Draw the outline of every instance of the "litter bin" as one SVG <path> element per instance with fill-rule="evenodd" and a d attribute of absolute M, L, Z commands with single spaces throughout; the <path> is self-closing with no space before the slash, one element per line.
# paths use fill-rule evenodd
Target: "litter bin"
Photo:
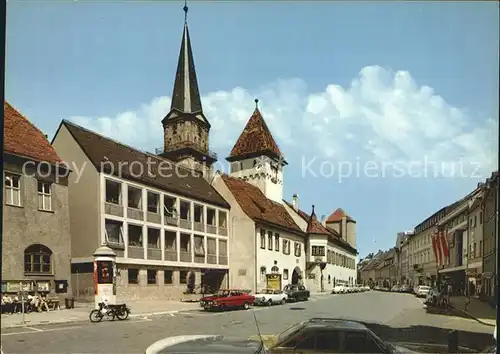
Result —
<path fill-rule="evenodd" d="M 66 309 L 74 309 L 74 298 L 66 298 L 65 301 L 65 305 Z"/>

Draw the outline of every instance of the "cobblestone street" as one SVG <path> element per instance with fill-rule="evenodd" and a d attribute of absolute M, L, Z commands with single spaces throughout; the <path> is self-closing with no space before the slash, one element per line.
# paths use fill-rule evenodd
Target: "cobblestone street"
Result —
<path fill-rule="evenodd" d="M 207 313 L 197 310 L 159 316 L 146 317 L 135 317 L 123 322 L 105 322 L 94 324 L 87 322 L 6 329 L 2 329 L 2 342 L 5 353 L 142 353 L 151 343 L 166 337 L 185 334 L 223 334 L 231 337 L 246 338 L 257 335 L 257 331 L 252 311 L 236 311 L 221 313 Z M 401 341 L 434 341 L 446 344 L 447 330 L 452 329 L 459 329 L 462 344 L 479 344 L 490 345 L 488 338 L 492 339 L 492 328 L 470 319 L 440 315 L 427 314 L 420 299 L 408 294 L 386 293 L 372 291 L 364 293 L 312 297 L 309 301 L 270 307 L 253 307 L 262 334 L 275 334 L 302 320 L 312 317 L 339 317 L 375 323 L 374 331 L 384 338 Z M 413 330 L 403 331 L 397 328 L 414 326 Z"/>

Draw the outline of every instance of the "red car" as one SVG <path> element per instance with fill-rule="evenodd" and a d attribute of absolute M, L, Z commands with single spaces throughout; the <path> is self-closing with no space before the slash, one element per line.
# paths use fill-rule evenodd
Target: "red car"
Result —
<path fill-rule="evenodd" d="M 249 309 L 254 303 L 255 297 L 247 292 L 249 291 L 239 290 L 219 290 L 215 295 L 211 296 L 203 297 L 200 301 L 200 306 L 207 310 L 222 310 L 238 308 Z"/>

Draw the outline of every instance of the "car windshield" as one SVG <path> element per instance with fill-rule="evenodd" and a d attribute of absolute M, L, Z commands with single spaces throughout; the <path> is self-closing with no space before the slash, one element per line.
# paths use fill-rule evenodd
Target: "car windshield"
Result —
<path fill-rule="evenodd" d="M 225 297 L 229 296 L 230 292 L 227 290 L 219 290 L 215 295 L 215 296 L 220 297 Z"/>
<path fill-rule="evenodd" d="M 287 329 L 278 335 L 278 342 L 281 342 L 293 334 L 297 332 L 302 329 L 305 325 L 305 322 L 301 322 Z"/>
<path fill-rule="evenodd" d="M 432 289 L 428 286 L 420 286 L 420 290 L 429 290 Z"/>
<path fill-rule="evenodd" d="M 273 294 L 273 290 L 269 289 L 265 289 L 261 290 L 260 294 Z"/>

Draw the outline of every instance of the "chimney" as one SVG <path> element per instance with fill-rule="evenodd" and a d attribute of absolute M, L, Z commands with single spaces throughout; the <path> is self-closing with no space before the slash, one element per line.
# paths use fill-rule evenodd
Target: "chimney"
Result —
<path fill-rule="evenodd" d="M 297 194 L 293 194 L 292 199 L 292 205 L 295 211 L 298 211 L 299 207 L 299 201 L 298 197 L 299 198 Z"/>

